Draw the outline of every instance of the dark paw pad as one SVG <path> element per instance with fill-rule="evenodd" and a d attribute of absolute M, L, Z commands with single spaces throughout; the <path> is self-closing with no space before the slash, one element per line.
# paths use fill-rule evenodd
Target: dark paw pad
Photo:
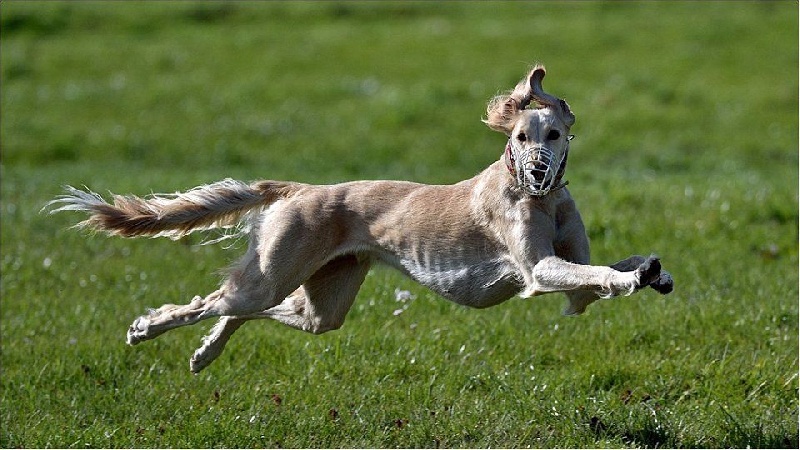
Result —
<path fill-rule="evenodd" d="M 661 294 L 668 294 L 673 291 L 674 286 L 674 282 L 672 277 L 670 273 L 662 270 L 658 279 L 654 282 L 650 284 L 652 288 Z"/>
<path fill-rule="evenodd" d="M 636 270 L 639 276 L 640 287 L 650 285 L 659 279 L 661 272 L 661 266 L 659 258 L 654 256 L 650 256 L 643 262 L 639 266 Z"/>

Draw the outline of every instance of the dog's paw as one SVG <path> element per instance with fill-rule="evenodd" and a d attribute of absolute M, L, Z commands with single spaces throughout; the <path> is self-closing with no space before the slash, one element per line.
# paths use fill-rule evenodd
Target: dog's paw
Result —
<path fill-rule="evenodd" d="M 193 374 L 197 374 L 205 368 L 212 362 L 215 360 L 218 355 L 216 355 L 209 351 L 209 347 L 204 346 L 196 350 L 192 356 L 189 361 L 190 370 Z"/>
<path fill-rule="evenodd" d="M 674 282 L 672 277 L 670 273 L 666 271 L 661 271 L 659 276 L 657 280 L 649 284 L 649 286 L 661 294 L 664 295 L 668 294 L 673 291 L 674 286 Z"/>
<path fill-rule="evenodd" d="M 150 320 L 145 316 L 141 316 L 134 321 L 129 328 L 127 334 L 127 344 L 132 346 L 137 344 L 147 339 L 147 334 L 150 324 Z"/>
<path fill-rule="evenodd" d="M 635 275 L 638 282 L 638 288 L 646 287 L 658 281 L 661 274 L 661 266 L 659 257 L 652 255 L 640 264 L 635 271 Z"/>

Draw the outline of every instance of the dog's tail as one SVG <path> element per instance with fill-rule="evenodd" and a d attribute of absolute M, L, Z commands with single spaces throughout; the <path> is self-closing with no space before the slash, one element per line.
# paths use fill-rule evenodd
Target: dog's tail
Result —
<path fill-rule="evenodd" d="M 260 181 L 249 185 L 231 178 L 211 184 L 200 186 L 183 193 L 151 195 L 147 198 L 113 195 L 113 204 L 108 203 L 99 195 L 93 192 L 80 190 L 70 186 L 64 187 L 67 193 L 48 203 L 45 207 L 51 214 L 60 211 L 82 211 L 90 214 L 88 219 L 75 225 L 125 237 L 145 236 L 156 237 L 164 236 L 177 239 L 194 231 L 218 228 L 231 228 L 237 226 L 244 215 L 253 210 L 267 206 L 283 198 L 290 197 L 304 185 L 298 183 L 275 181 Z"/>

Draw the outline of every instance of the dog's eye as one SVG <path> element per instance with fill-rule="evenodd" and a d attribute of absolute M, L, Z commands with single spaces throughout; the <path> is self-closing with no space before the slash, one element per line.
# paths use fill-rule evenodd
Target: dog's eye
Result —
<path fill-rule="evenodd" d="M 525 133 L 519 133 L 517 136 L 518 140 L 523 142 L 526 141 L 527 137 Z"/>
<path fill-rule="evenodd" d="M 555 140 L 559 139 L 561 135 L 559 131 L 555 130 L 552 130 L 548 133 L 547 138 L 549 140 Z"/>

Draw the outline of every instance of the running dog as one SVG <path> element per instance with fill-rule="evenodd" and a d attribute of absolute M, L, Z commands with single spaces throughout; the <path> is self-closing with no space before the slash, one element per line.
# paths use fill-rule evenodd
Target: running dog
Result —
<path fill-rule="evenodd" d="M 93 192 L 66 187 L 67 193 L 47 204 L 51 211 L 83 211 L 90 217 L 77 225 L 124 237 L 164 236 L 176 239 L 197 230 L 232 227 L 250 241 L 245 255 L 232 267 L 219 289 L 204 297 L 196 296 L 186 305 L 165 305 L 134 320 L 127 333 L 127 343 L 134 345 L 170 330 L 214 317 L 220 317 L 190 361 L 190 371 L 198 373 L 220 355 L 232 334 L 246 321 L 270 318 L 301 330 L 317 334 L 340 328 L 372 263 L 390 265 L 445 298 L 462 305 L 483 309 L 503 302 L 516 295 L 523 298 L 563 291 L 570 300 L 563 314 L 578 315 L 599 298 L 627 295 L 648 286 L 665 295 L 673 290 L 673 279 L 656 257 L 632 256 L 609 266 L 589 266 L 589 244 L 584 225 L 563 179 L 575 117 L 566 102 L 543 91 L 544 66 L 536 65 L 513 90 L 490 100 L 485 124 L 509 137 L 500 159 L 473 178 L 451 185 L 428 185 L 402 181 L 357 181 L 325 186 L 286 181 L 258 181 L 249 184 L 229 179 L 175 194 L 142 197 L 114 195 L 112 205 Z"/>

